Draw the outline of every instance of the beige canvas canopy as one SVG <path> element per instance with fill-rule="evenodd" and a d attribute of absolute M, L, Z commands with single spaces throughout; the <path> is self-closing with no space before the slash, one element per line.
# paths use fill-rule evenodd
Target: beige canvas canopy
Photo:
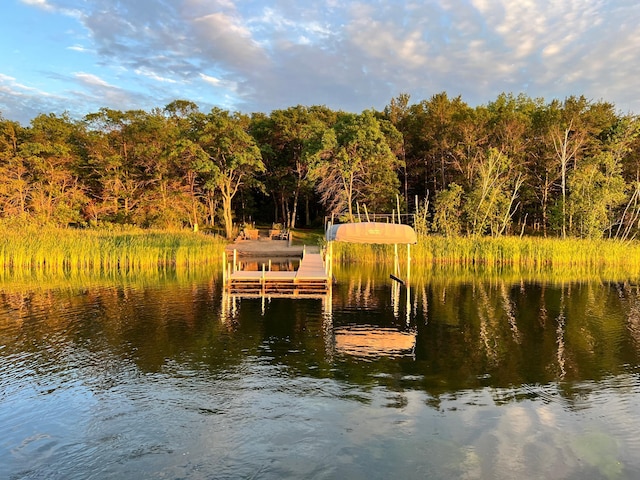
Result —
<path fill-rule="evenodd" d="M 332 225 L 327 229 L 326 236 L 327 241 L 339 241 L 353 243 L 386 244 L 413 244 L 417 243 L 417 238 L 414 230 L 410 225 L 376 222 L 363 222 L 361 223 L 349 223 Z"/>

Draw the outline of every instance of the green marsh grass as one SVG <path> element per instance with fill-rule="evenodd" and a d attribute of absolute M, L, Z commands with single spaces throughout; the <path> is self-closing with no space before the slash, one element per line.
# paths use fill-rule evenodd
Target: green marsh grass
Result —
<path fill-rule="evenodd" d="M 291 241 L 292 245 L 321 245 L 324 240 L 324 232 L 321 230 L 297 229 L 291 230 Z"/>
<path fill-rule="evenodd" d="M 226 242 L 218 237 L 185 231 L 134 230 L 120 231 L 43 228 L 34 228 L 12 229 L 0 227 L 0 265 L 4 274 L 35 271 L 48 274 L 67 274 L 77 272 L 89 272 L 102 275 L 119 275 L 149 271 L 155 272 L 170 269 L 192 269 L 219 265 Z"/>
<path fill-rule="evenodd" d="M 507 272 L 517 275 L 523 274 L 567 279 L 590 277 L 627 278 L 640 276 L 640 243 L 635 241 L 566 239 L 530 237 L 474 237 L 447 238 L 436 236 L 420 237 L 417 244 L 410 247 L 412 276 L 421 273 L 429 275 L 440 270 L 466 272 L 474 271 L 483 275 L 501 274 Z M 334 242 L 332 248 L 334 261 L 338 263 L 359 263 L 371 265 L 393 265 L 394 245 L 369 245 Z M 399 262 L 402 268 L 406 268 L 407 250 L 406 245 L 399 245 L 398 252 Z"/>

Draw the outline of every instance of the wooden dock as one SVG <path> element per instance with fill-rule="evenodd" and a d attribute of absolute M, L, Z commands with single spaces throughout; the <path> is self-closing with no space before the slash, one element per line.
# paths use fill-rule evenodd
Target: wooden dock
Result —
<path fill-rule="evenodd" d="M 309 297 L 326 295 L 331 286 L 330 277 L 321 254 L 317 253 L 304 253 L 297 271 L 269 271 L 263 264 L 263 269 L 258 271 L 230 270 L 225 276 L 225 287 L 230 294 L 246 297 L 255 296 L 304 296 Z"/>

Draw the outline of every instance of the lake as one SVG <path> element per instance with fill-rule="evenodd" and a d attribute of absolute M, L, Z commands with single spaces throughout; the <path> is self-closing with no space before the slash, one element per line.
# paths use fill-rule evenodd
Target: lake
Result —
<path fill-rule="evenodd" d="M 413 278 L 407 290 L 382 270 L 341 267 L 329 298 L 236 299 L 223 294 L 218 273 L 191 275 L 171 272 L 142 278 L 4 280 L 0 292 L 0 477 L 14 479 L 108 479 L 112 478 L 231 479 L 241 478 L 458 479 L 640 479 L 640 290 L 635 282 L 592 279 L 571 282 L 509 276 L 438 272 Z"/>

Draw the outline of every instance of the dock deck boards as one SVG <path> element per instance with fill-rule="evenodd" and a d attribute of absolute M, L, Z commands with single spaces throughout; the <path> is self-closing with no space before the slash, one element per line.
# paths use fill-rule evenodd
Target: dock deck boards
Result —
<path fill-rule="evenodd" d="M 307 253 L 302 258 L 297 271 L 246 271 L 240 270 L 230 273 L 226 286 L 231 294 L 264 295 L 290 295 L 297 296 L 322 294 L 328 291 L 330 283 L 329 277 L 326 271 L 324 261 L 320 253 Z"/>

